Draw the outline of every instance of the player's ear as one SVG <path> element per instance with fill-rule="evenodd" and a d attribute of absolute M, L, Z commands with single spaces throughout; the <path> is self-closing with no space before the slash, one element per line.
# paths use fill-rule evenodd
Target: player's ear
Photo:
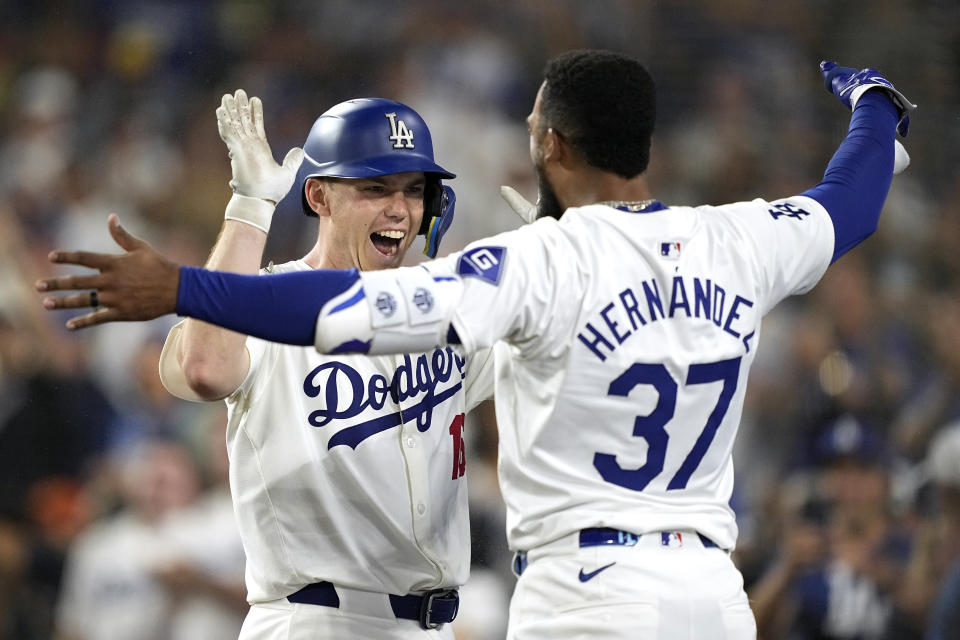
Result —
<path fill-rule="evenodd" d="M 555 162 L 566 166 L 573 160 L 574 156 L 573 151 L 563 134 L 552 127 L 549 127 L 546 132 L 543 143 L 543 159 L 545 163 Z"/>
<path fill-rule="evenodd" d="M 316 178 L 309 178 L 306 182 L 304 188 L 305 198 L 309 207 L 320 217 L 325 217 L 330 215 L 330 201 L 332 184 L 328 181 Z"/>

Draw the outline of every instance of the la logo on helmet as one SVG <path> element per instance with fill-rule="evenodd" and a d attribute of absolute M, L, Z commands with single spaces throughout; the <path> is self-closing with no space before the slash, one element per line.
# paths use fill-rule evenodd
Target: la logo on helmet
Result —
<path fill-rule="evenodd" d="M 396 113 L 386 113 L 385 115 L 390 122 L 391 132 L 389 139 L 394 142 L 393 147 L 397 149 L 404 148 L 414 148 L 413 140 L 414 134 L 405 124 L 402 120 L 396 120 Z"/>

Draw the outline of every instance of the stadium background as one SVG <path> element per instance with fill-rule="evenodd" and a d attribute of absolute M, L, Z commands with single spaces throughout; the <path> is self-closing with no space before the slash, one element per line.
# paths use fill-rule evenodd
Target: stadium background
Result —
<path fill-rule="evenodd" d="M 848 116 L 823 88 L 816 64 L 822 59 L 878 68 L 918 105 L 907 144 L 913 165 L 893 183 L 877 235 L 838 262 L 812 294 L 786 302 L 767 318 L 736 451 L 739 560 L 765 638 L 811 638 L 832 623 L 831 637 L 923 638 L 935 601 L 960 557 L 960 445 L 951 424 L 960 419 L 960 82 L 960 5 L 951 0 L 846 2 L 539 0 L 509 3 L 489 1 L 158 2 L 93 0 L 68 3 L 14 0 L 0 7 L 0 639 L 48 639 L 57 616 L 79 615 L 62 604 L 64 562 L 118 515 L 188 513 L 199 523 L 223 506 L 222 405 L 193 405 L 170 398 L 158 383 L 156 360 L 171 319 L 67 334 L 63 315 L 42 312 L 31 282 L 54 269 L 44 259 L 54 246 L 114 250 L 106 232 L 106 213 L 117 212 L 129 228 L 181 262 L 201 264 L 216 235 L 228 195 L 229 164 L 212 114 L 222 94 L 240 87 L 264 99 L 268 137 L 277 156 L 301 142 L 317 114 L 349 97 L 380 96 L 403 101 L 420 111 L 430 125 L 439 162 L 457 172 L 458 215 L 441 253 L 519 223 L 496 194 L 502 183 L 535 197 L 524 126 L 546 58 L 568 48 L 603 47 L 634 54 L 647 63 L 659 85 L 659 117 L 649 177 L 656 197 L 667 203 L 699 204 L 791 195 L 815 184 L 845 131 Z M 501 638 L 511 580 L 495 477 L 495 442 L 482 431 L 482 412 L 472 417 L 469 467 L 474 527 L 474 577 L 465 591 L 458 638 Z M 72 585 L 109 611 L 124 597 L 145 638 L 199 637 L 189 621 L 156 629 L 131 593 L 117 593 L 108 583 Z M 309 219 L 291 215 L 274 220 L 266 258 L 281 261 L 302 256 L 315 232 Z M 162 618 L 169 622 L 202 597 L 184 580 L 142 569 L 141 578 L 169 597 Z M 179 531 L 202 548 L 175 559 L 203 573 L 203 557 L 237 552 L 231 537 L 198 542 L 214 525 Z M 226 638 L 243 610 L 222 610 Z"/>

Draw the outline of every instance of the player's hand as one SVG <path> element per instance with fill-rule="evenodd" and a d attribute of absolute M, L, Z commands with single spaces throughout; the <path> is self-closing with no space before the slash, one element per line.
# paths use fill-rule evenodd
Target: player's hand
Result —
<path fill-rule="evenodd" d="M 122 227 L 116 215 L 111 214 L 108 221 L 110 234 L 118 245 L 126 251 L 122 254 L 106 254 L 81 251 L 52 251 L 48 257 L 52 263 L 81 265 L 99 270 L 98 274 L 42 279 L 34 285 L 39 292 L 86 290 L 80 293 L 57 298 L 45 297 L 42 305 L 49 310 L 94 307 L 92 312 L 72 318 L 65 325 L 72 330 L 110 322 L 149 320 L 175 311 L 179 284 L 180 266 L 164 257 L 146 242 L 131 235 Z"/>
<path fill-rule="evenodd" d="M 290 190 L 303 159 L 304 151 L 297 146 L 289 150 L 281 165 L 275 161 L 265 134 L 262 103 L 258 97 L 248 98 L 244 90 L 238 89 L 234 95 L 225 94 L 216 112 L 219 134 L 226 145 L 231 162 L 232 178 L 229 184 L 235 195 L 241 197 L 232 199 L 227 208 L 226 217 L 248 223 L 268 232 L 274 207 Z M 252 198 L 265 201 L 265 205 L 243 199 Z"/>
<path fill-rule="evenodd" d="M 898 108 L 900 115 L 896 131 L 905 138 L 909 129 L 909 112 L 916 109 L 916 105 L 912 103 L 885 78 L 877 70 L 870 68 L 866 68 L 859 71 L 849 67 L 841 67 L 831 61 L 822 61 L 820 67 L 826 88 L 840 99 L 842 103 L 852 110 L 863 93 L 872 89 L 883 90 Z"/>
<path fill-rule="evenodd" d="M 501 196 L 515 213 L 526 223 L 531 223 L 537 218 L 537 209 L 536 205 L 528 201 L 514 189 L 508 186 L 500 186 L 500 192 Z"/>
<path fill-rule="evenodd" d="M 232 170 L 231 189 L 240 195 L 258 198 L 276 203 L 280 201 L 289 191 L 303 158 L 303 150 L 296 146 L 288 152 L 282 164 L 276 164 L 265 134 L 262 103 L 258 97 L 248 99 L 245 91 L 239 88 L 233 96 L 227 94 L 223 96 L 221 105 L 216 111 L 219 132 L 228 149 Z"/>
<path fill-rule="evenodd" d="M 441 212 L 440 216 L 432 216 L 425 234 L 426 241 L 423 253 L 431 259 L 436 257 L 441 239 L 452 223 L 454 216 L 456 197 L 452 188 L 446 185 L 440 185 L 440 195 L 441 201 L 439 207 Z"/>

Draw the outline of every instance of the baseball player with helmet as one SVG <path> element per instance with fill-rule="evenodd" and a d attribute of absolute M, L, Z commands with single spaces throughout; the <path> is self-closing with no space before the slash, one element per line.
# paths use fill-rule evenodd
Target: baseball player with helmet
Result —
<path fill-rule="evenodd" d="M 496 344 L 497 418 L 500 430 L 500 482 L 507 509 L 508 538 L 520 577 L 510 606 L 510 638 L 752 638 L 757 634 L 740 573 L 729 559 L 738 531 L 729 502 L 734 477 L 731 453 L 764 314 L 786 297 L 811 290 L 831 263 L 875 231 L 894 169 L 896 132 L 906 135 L 911 104 L 876 70 L 820 65 L 828 89 L 853 111 L 849 131 L 819 184 L 797 196 L 713 206 L 668 206 L 653 198 L 645 176 L 654 121 L 654 85 L 637 61 L 609 51 L 574 51 L 549 61 L 529 121 L 532 158 L 540 176 L 539 220 L 520 229 L 475 242 L 462 251 L 422 266 L 372 272 L 312 272 L 300 282 L 289 276 L 256 278 L 205 271 L 171 263 L 110 220 L 110 230 L 127 253 L 118 257 L 54 251 L 51 260 L 100 267 L 100 276 L 40 281 L 41 290 L 103 287 L 106 307 L 67 322 L 73 329 L 116 319 L 144 319 L 172 311 L 264 337 L 314 345 L 322 352 L 352 350 L 373 354 L 459 343 L 467 352 Z M 48 309 L 89 306 L 86 293 L 45 300 Z M 147 298 L 134 305 L 123 300 L 134 291 Z M 252 301 L 284 300 L 266 310 Z M 132 274 L 151 280 L 137 285 L 127 282 Z"/>
<path fill-rule="evenodd" d="M 168 390 L 181 398 L 200 401 L 227 398 L 231 493 L 247 559 L 246 580 L 251 607 L 240 637 L 245 639 L 348 638 L 453 638 L 450 623 L 458 608 L 457 587 L 466 581 L 470 564 L 469 533 L 463 431 L 465 413 L 492 391 L 492 374 L 484 374 L 482 358 L 466 358 L 457 346 L 404 355 L 323 355 L 312 349 L 269 342 L 189 319 L 172 328 L 161 357 L 161 377 Z M 233 195 L 226 208 L 224 225 L 206 267 L 256 275 L 275 207 L 295 182 L 288 201 L 318 220 L 318 239 L 305 258 L 266 268 L 268 273 L 302 273 L 317 269 L 356 269 L 368 271 L 398 266 L 418 232 L 426 236 L 426 254 L 433 256 L 454 212 L 455 193 L 440 181 L 455 176 L 434 162 L 430 132 L 421 117 L 409 106 L 383 99 L 356 99 L 336 105 L 316 119 L 302 150 L 292 148 L 280 166 L 274 160 L 264 132 L 262 103 L 241 90 L 224 96 L 217 112 L 219 130 L 231 157 Z"/>

